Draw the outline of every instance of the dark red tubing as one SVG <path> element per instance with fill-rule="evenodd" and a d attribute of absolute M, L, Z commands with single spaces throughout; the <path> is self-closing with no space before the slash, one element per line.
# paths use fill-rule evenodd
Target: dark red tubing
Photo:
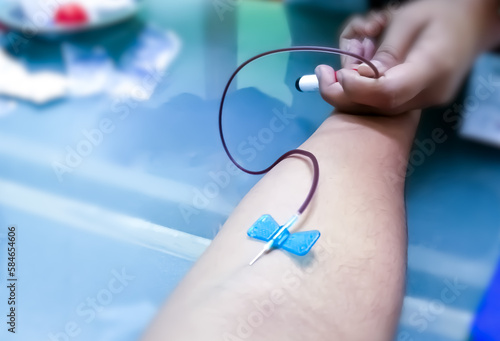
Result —
<path fill-rule="evenodd" d="M 265 174 L 285 159 L 293 155 L 301 155 L 310 159 L 313 165 L 313 180 L 308 195 L 298 210 L 298 214 L 302 214 L 308 206 L 317 188 L 319 177 L 319 166 L 316 157 L 310 152 L 300 149 L 296 149 L 286 152 L 281 156 L 271 165 L 264 170 L 256 171 L 249 170 L 240 165 L 232 156 L 228 148 L 223 134 L 222 121 L 223 108 L 230 85 L 238 73 L 248 64 L 258 59 L 268 55 L 286 52 L 318 52 L 349 56 L 355 58 L 367 64 L 374 72 L 375 78 L 379 78 L 379 73 L 376 67 L 368 60 L 363 57 L 353 53 L 335 48 L 325 47 L 303 46 L 285 48 L 268 51 L 257 55 L 243 62 L 233 73 L 230 77 L 226 85 L 222 95 L 219 110 L 219 131 L 222 144 L 225 151 L 228 157 L 234 164 L 239 169 L 246 173 L 254 175 L 260 175 Z"/>

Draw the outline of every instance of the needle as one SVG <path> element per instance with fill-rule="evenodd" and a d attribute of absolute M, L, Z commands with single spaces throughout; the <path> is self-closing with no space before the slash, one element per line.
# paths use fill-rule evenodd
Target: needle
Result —
<path fill-rule="evenodd" d="M 268 242 L 264 247 L 257 255 L 249 264 L 250 266 L 252 265 L 261 257 L 271 249 L 273 244 L 273 240 L 272 240 Z"/>
<path fill-rule="evenodd" d="M 301 213 L 297 213 L 288 220 L 286 224 L 280 227 L 280 228 L 266 244 L 262 250 L 259 253 L 249 264 L 250 266 L 254 264 L 258 259 L 272 249 L 276 240 L 282 235 L 285 230 L 287 230 L 296 223 Z"/>

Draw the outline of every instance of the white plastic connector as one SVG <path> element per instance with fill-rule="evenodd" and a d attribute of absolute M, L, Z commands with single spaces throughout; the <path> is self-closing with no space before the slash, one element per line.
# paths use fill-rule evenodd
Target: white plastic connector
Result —
<path fill-rule="evenodd" d="M 318 91 L 319 89 L 319 82 L 317 76 L 314 74 L 310 75 L 305 75 L 297 79 L 295 85 L 296 89 L 301 92 L 311 92 Z M 335 82 L 337 82 L 337 78 L 336 71 L 334 72 L 335 76 Z"/>
<path fill-rule="evenodd" d="M 314 75 L 305 75 L 297 79 L 296 83 L 295 84 L 297 90 L 301 92 L 309 92 L 318 91 L 319 89 L 319 82 L 317 76 L 313 74 Z"/>

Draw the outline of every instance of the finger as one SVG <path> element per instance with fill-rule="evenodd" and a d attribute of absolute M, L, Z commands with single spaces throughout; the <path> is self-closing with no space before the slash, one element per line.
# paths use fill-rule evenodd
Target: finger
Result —
<path fill-rule="evenodd" d="M 345 43 L 343 48 L 341 47 L 342 50 L 350 52 L 358 55 L 363 56 L 365 55 L 365 50 L 364 52 L 365 47 L 362 41 L 361 41 L 357 39 L 350 39 L 346 45 Z M 358 66 L 361 63 L 357 58 L 349 56 L 344 56 L 341 60 L 341 65 L 346 68 L 350 68 L 351 69 Z"/>
<path fill-rule="evenodd" d="M 383 38 L 381 43 L 372 59 L 372 63 L 376 66 L 380 74 L 384 74 L 389 69 L 394 66 L 403 62 L 409 50 L 419 33 L 425 25 L 426 20 L 413 17 L 408 17 L 408 15 L 402 14 L 395 17 L 388 27 Z M 360 75 L 367 77 L 374 77 L 373 70 L 363 63 L 358 69 Z"/>
<path fill-rule="evenodd" d="M 375 42 L 373 38 L 365 38 L 362 42 L 363 49 L 363 53 L 362 56 L 367 59 L 370 60 L 372 59 L 375 53 L 376 49 L 376 47 Z M 359 64 L 361 64 L 361 61 L 359 61 Z"/>
<path fill-rule="evenodd" d="M 335 70 L 331 67 L 327 65 L 318 65 L 315 70 L 315 73 L 318 79 L 319 86 L 320 92 L 323 90 L 325 91 L 330 87 L 336 83 L 338 82 Z"/>
<path fill-rule="evenodd" d="M 377 12 L 373 11 L 375 12 L 371 12 L 366 21 L 364 29 L 365 32 L 368 37 L 375 37 L 379 35 L 385 27 L 387 25 L 388 19 L 384 12 Z"/>
<path fill-rule="evenodd" d="M 365 35 L 365 25 L 367 24 L 367 20 L 364 18 L 358 15 L 359 16 L 354 16 L 348 23 L 341 34 L 340 37 L 346 39 L 350 39 L 357 38 L 361 37 Z"/>
<path fill-rule="evenodd" d="M 370 45 L 366 45 L 364 40 L 368 37 L 373 37 L 382 31 L 384 22 L 384 15 L 374 12 L 365 18 L 358 16 L 353 17 L 340 36 L 339 45 L 340 49 L 364 56 L 366 54 L 364 49 L 369 46 L 371 56 L 367 58 L 371 58 L 373 55 Z M 359 65 L 359 61 L 355 58 L 347 56 L 341 56 L 341 62 L 342 66 L 351 68 L 355 65 Z"/>
<path fill-rule="evenodd" d="M 337 73 L 337 78 L 348 98 L 353 102 L 378 108 L 384 111 L 391 111 L 396 109 L 411 100 L 427 87 L 431 78 L 428 66 L 418 63 L 405 63 L 396 66 L 387 71 L 385 75 L 377 79 L 360 76 L 358 72 L 346 69 L 339 70 Z"/>
<path fill-rule="evenodd" d="M 319 81 L 320 94 L 325 101 L 343 112 L 356 113 L 363 113 L 378 112 L 378 109 L 355 103 L 346 95 L 336 77 L 335 72 L 330 66 L 324 65 L 319 65 L 315 71 Z"/>
<path fill-rule="evenodd" d="M 401 90 L 401 93 L 395 92 L 393 96 L 397 99 L 390 105 L 381 102 L 385 95 L 381 94 L 365 93 L 360 83 L 353 86 L 357 87 L 354 92 L 360 96 L 353 96 L 351 91 L 346 85 L 349 95 L 345 92 L 343 87 L 334 89 L 328 93 L 329 103 L 342 110 L 351 113 L 375 113 L 385 115 L 396 115 L 411 110 L 425 108 L 436 104 L 435 96 L 440 94 L 436 94 L 434 89 L 429 85 L 434 80 L 435 75 L 424 70 L 427 66 L 419 67 L 407 63 L 407 64 L 396 67 L 388 71 L 388 78 L 405 79 L 404 75 L 408 75 L 409 79 L 413 74 L 404 68 L 407 67 L 415 70 L 414 75 L 418 75 L 407 82 L 410 91 Z M 346 84 L 344 77 L 346 72 L 340 69 L 337 73 L 339 82 Z M 394 81 L 394 87 L 400 89 L 405 87 Z M 379 102 L 373 101 L 367 101 L 371 96 L 377 98 Z M 361 104 L 353 101 L 360 101 L 368 104 Z M 356 72 L 349 71 L 356 76 Z M 363 101 L 363 96 L 365 96 L 366 101 Z M 384 80 L 385 76 L 379 80 Z M 389 84 L 386 89 L 390 88 Z"/>
<path fill-rule="evenodd" d="M 334 69 L 327 65 L 320 65 L 315 68 L 315 73 L 318 79 L 320 93 L 323 99 L 327 102 L 334 106 L 336 106 L 338 103 L 337 97 L 343 93 L 343 90 L 341 86 L 338 82 Z M 346 103 L 348 102 L 353 103 L 347 99 L 343 101 Z"/>
<path fill-rule="evenodd" d="M 387 17 L 384 13 L 380 12 L 371 12 L 368 16 L 364 17 L 358 16 L 352 18 L 344 29 L 340 36 L 341 39 L 349 39 L 371 37 L 375 37 L 379 35 L 386 26 L 388 21 Z"/>
<path fill-rule="evenodd" d="M 452 53 L 446 53 L 447 39 L 438 34 L 441 29 L 440 25 L 427 25 L 413 44 L 411 49 L 407 55 L 406 62 L 386 71 L 386 79 L 391 83 L 391 87 L 400 89 L 400 98 L 399 103 L 410 101 L 411 98 L 421 97 L 420 102 L 420 107 L 431 104 L 435 104 L 450 97 L 452 94 L 445 91 L 433 91 L 440 86 L 435 86 L 455 73 L 453 69 L 454 62 Z"/>
<path fill-rule="evenodd" d="M 372 59 L 374 55 L 376 46 L 374 39 L 370 38 L 365 38 L 361 41 L 353 40 L 349 43 L 353 45 L 348 45 L 346 51 L 354 53 L 368 60 Z M 341 64 L 343 68 L 353 69 L 357 69 L 362 62 L 362 61 L 357 58 L 349 56 L 345 56 Z"/>
<path fill-rule="evenodd" d="M 326 89 L 320 92 L 323 99 L 337 110 L 345 113 L 366 115 L 367 114 L 388 115 L 390 116 L 399 114 L 411 109 L 419 108 L 417 103 L 410 102 L 400 107 L 388 110 L 352 102 L 350 98 L 346 94 L 339 83 L 335 83 Z"/>

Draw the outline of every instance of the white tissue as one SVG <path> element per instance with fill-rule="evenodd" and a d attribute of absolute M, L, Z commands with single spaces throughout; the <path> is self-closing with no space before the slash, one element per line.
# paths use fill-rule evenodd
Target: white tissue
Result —
<path fill-rule="evenodd" d="M 139 101 L 149 100 L 157 87 L 163 80 L 166 70 L 175 58 L 180 50 L 181 42 L 177 35 L 170 31 L 166 32 L 152 27 L 147 27 L 139 36 L 136 41 L 125 53 L 117 67 L 104 49 L 97 47 L 90 50 L 86 47 L 65 43 L 61 46 L 66 68 L 65 74 L 49 71 L 31 72 L 19 61 L 0 49 L 0 95 L 26 100 L 38 104 L 43 104 L 67 96 L 80 97 L 103 93 L 107 94 L 115 98 L 129 98 Z"/>
<path fill-rule="evenodd" d="M 57 72 L 45 71 L 30 73 L 24 65 L 7 54 L 4 50 L 0 50 L 0 73 L 3 77 L 0 77 L 0 95 L 14 97 L 33 102 L 38 104 L 42 104 L 65 96 L 67 89 L 67 81 L 65 77 Z"/>
<path fill-rule="evenodd" d="M 64 43 L 62 47 L 68 81 L 69 95 L 76 97 L 88 96 L 101 93 L 109 88 L 115 73 L 115 67 L 112 60 L 103 48 L 99 47 L 94 47 L 93 49 L 83 48 L 73 44 Z"/>
<path fill-rule="evenodd" d="M 121 62 L 122 66 L 117 75 L 118 83 L 109 93 L 115 97 L 128 97 L 139 101 L 149 100 L 160 81 L 161 82 L 166 70 L 176 57 L 180 50 L 181 44 L 180 40 L 176 34 L 170 31 L 166 32 L 152 27 L 147 27 L 140 35 L 136 41 L 123 56 Z"/>

